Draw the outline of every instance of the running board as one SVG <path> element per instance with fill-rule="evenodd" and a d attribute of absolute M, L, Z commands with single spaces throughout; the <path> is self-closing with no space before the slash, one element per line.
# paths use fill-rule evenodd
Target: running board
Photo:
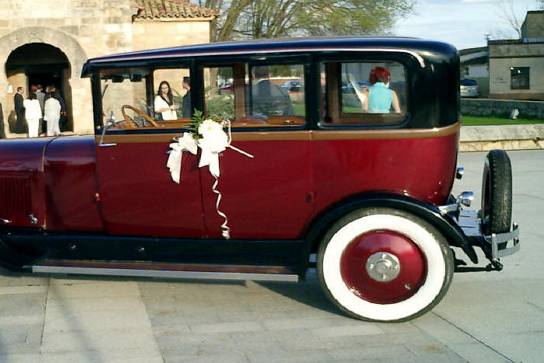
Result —
<path fill-rule="evenodd" d="M 78 264 L 73 261 L 44 261 L 40 264 L 30 266 L 33 273 L 59 274 L 72 274 L 106 276 L 141 277 L 177 279 L 231 280 L 277 281 L 290 282 L 299 282 L 299 276 L 293 273 L 287 268 L 280 266 L 254 266 L 183 264 L 136 262 L 125 263 L 121 262 L 108 262 L 82 261 Z"/>

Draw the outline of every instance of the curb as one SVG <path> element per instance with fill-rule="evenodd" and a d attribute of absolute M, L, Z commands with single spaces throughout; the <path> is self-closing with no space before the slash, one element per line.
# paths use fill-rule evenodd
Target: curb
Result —
<path fill-rule="evenodd" d="M 544 149 L 544 124 L 529 124 L 527 125 L 505 125 L 483 126 L 462 126 L 461 129 L 459 151 L 488 151 L 493 149 L 516 150 L 535 150 Z"/>

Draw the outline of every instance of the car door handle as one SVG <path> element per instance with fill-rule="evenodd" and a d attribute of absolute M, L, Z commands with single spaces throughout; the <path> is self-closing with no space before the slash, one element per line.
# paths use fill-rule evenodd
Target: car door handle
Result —
<path fill-rule="evenodd" d="M 117 145 L 117 143 L 101 143 L 97 146 L 102 147 L 112 147 Z"/>

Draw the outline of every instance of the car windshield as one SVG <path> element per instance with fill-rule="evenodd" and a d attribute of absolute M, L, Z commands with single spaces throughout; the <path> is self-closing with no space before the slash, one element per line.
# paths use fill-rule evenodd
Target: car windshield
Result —
<path fill-rule="evenodd" d="M 470 79 L 464 79 L 459 83 L 463 86 L 476 86 L 477 84 L 478 83 L 474 80 Z"/>

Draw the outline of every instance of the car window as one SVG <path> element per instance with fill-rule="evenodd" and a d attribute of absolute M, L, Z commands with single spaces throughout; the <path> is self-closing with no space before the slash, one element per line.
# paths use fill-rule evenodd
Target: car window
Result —
<path fill-rule="evenodd" d="M 104 121 L 111 121 L 108 130 L 113 131 L 123 129 L 166 128 L 182 128 L 188 123 L 192 115 L 190 93 L 190 73 L 188 68 L 156 69 L 152 71 L 148 69 L 120 69 L 104 70 L 101 75 L 102 108 Z"/>
<path fill-rule="evenodd" d="M 344 124 L 368 126 L 397 124 L 403 120 L 407 112 L 407 101 L 406 72 L 404 66 L 397 62 L 326 62 L 321 65 L 321 111 L 322 121 L 327 124 Z"/>
<path fill-rule="evenodd" d="M 205 110 L 208 115 L 216 115 L 231 119 L 233 127 L 263 127 L 296 126 L 304 125 L 306 112 L 304 84 L 304 66 L 297 64 L 257 64 L 239 63 L 231 66 L 219 67 L 204 67 Z"/>
<path fill-rule="evenodd" d="M 248 108 L 252 117 L 265 121 L 278 117 L 299 117 L 303 119 L 305 116 L 305 104 L 303 83 L 304 81 L 304 69 L 302 65 L 253 65 L 250 69 L 250 79 L 247 86 L 249 90 Z"/>
<path fill-rule="evenodd" d="M 204 67 L 204 74 L 205 106 L 205 110 L 208 115 L 212 115 L 219 116 L 226 119 L 234 120 L 234 93 L 232 88 L 233 76 L 233 67 Z"/>
<path fill-rule="evenodd" d="M 175 69 L 156 69 L 153 73 L 153 110 L 155 119 L 163 121 L 168 121 L 184 119 L 188 119 L 192 116 L 190 96 L 190 72 L 188 68 L 177 68 Z M 165 83 L 169 86 L 172 98 L 161 96 L 160 87 L 161 83 L 164 87 Z M 160 100 L 164 100 L 169 106 L 173 106 L 170 115 L 165 114 L 164 117 L 158 109 L 163 109 L 167 106 Z"/>
<path fill-rule="evenodd" d="M 111 129 L 144 127 L 146 123 L 144 116 L 148 116 L 148 107 L 146 97 L 146 81 L 148 73 L 144 71 L 133 71 L 128 70 L 111 72 L 105 71 L 101 74 L 102 112 L 104 120 L 113 121 Z"/>

